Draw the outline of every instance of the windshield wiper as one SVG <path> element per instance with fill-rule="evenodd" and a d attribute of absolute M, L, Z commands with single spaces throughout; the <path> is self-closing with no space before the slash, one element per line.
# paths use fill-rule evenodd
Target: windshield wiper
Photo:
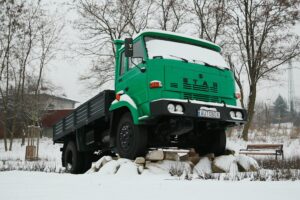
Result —
<path fill-rule="evenodd" d="M 219 66 L 210 64 L 201 60 L 194 60 L 193 60 L 195 64 L 196 62 L 197 61 L 201 62 L 205 65 L 203 66 L 206 66 L 215 68 L 221 70 L 225 69 Z"/>
<path fill-rule="evenodd" d="M 185 62 L 188 63 L 188 60 L 184 58 L 173 55 L 169 55 L 169 56 L 174 57 L 180 59 Z"/>

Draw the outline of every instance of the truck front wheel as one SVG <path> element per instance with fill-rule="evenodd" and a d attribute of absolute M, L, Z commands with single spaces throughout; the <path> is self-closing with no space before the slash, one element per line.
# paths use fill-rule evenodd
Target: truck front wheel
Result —
<path fill-rule="evenodd" d="M 125 112 L 127 113 L 123 114 L 118 124 L 116 141 L 117 151 L 120 156 L 121 157 L 130 159 L 134 159 L 139 156 L 144 156 L 146 152 L 147 144 L 147 130 L 145 127 L 139 126 L 134 124 L 130 112 Z"/>
<path fill-rule="evenodd" d="M 73 141 L 69 141 L 63 153 L 64 159 L 64 164 L 67 172 L 69 172 L 73 174 L 77 174 L 82 172 L 83 170 L 83 157 L 82 153 L 78 152 L 75 144 Z"/>

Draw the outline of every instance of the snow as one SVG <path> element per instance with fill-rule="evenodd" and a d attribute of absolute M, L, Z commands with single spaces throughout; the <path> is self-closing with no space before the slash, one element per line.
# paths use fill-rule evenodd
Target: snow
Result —
<path fill-rule="evenodd" d="M 21 147 L 21 139 L 14 139 L 13 146 L 13 151 L 9 151 L 5 152 L 4 147 L 4 141 L 0 139 L 0 171 L 5 170 L 25 170 L 34 171 L 57 172 L 62 172 L 63 170 L 61 163 L 61 154 L 60 149 L 62 146 L 61 144 L 57 144 L 53 145 L 52 139 L 44 137 L 40 139 L 39 148 L 39 161 L 25 161 L 25 155 L 26 143 Z"/>
<path fill-rule="evenodd" d="M 251 169 L 252 168 L 259 169 L 259 166 L 257 162 L 253 158 L 243 155 L 238 155 L 236 159 L 237 161 L 246 171 L 250 171 Z"/>
<path fill-rule="evenodd" d="M 0 187 L 1 199 L 10 200 L 61 200 L 70 199 L 74 200 L 91 199 L 97 198 L 102 199 L 141 199 L 145 200 L 160 199 L 165 199 L 180 200 L 184 199 L 195 200 L 207 198 L 214 200 L 215 199 L 245 200 L 262 199 L 282 200 L 287 198 L 290 200 L 298 200 L 300 193 L 300 181 L 274 182 L 254 182 L 245 180 L 241 182 L 233 181 L 194 180 L 194 181 L 183 180 L 162 176 L 138 176 L 124 177 L 108 175 L 95 176 L 95 174 L 90 174 L 78 175 L 32 172 L 9 171 L 11 172 L 0 172 Z"/>
<path fill-rule="evenodd" d="M 208 157 L 204 157 L 199 160 L 199 161 L 195 166 L 193 170 L 193 174 L 197 174 L 201 176 L 205 176 L 207 174 L 211 174 L 212 172 L 212 167 L 211 169 L 212 165 L 211 167 L 212 163 L 211 161 Z"/>
<path fill-rule="evenodd" d="M 216 157 L 213 162 L 211 157 L 202 157 L 194 167 L 189 161 L 184 162 L 165 160 L 157 162 L 146 161 L 145 166 L 136 164 L 128 159 L 113 158 L 109 156 L 105 156 L 98 160 L 86 174 L 76 175 L 66 174 L 61 166 L 61 153 L 59 149 L 61 145 L 54 145 L 51 139 L 43 137 L 40 141 L 40 161 L 25 161 L 25 146 L 20 146 L 21 140 L 15 139 L 12 152 L 5 152 L 3 148 L 3 140 L 0 140 L 0 189 L 1 199 L 8 200 L 44 200 L 53 199 L 57 200 L 64 199 L 80 200 L 89 198 L 120 199 L 170 199 L 174 200 L 207 198 L 212 199 L 241 199 L 245 200 L 262 199 L 282 200 L 287 198 L 293 200 L 299 199 L 300 191 L 300 181 L 291 180 L 299 180 L 300 169 L 291 169 L 289 173 L 283 174 L 282 170 L 271 170 L 261 169 L 257 172 L 251 172 L 253 168 L 258 168 L 256 160 L 250 157 L 238 154 L 239 150 L 245 148 L 248 143 L 283 143 L 285 158 L 289 159 L 300 156 L 300 138 L 290 139 L 290 125 L 286 125 L 283 131 L 283 126 L 273 125 L 267 135 L 262 131 L 252 131 L 249 136 L 250 141 L 246 142 L 237 137 L 237 131 L 228 138 L 227 148 L 235 150 L 235 155 L 227 155 Z M 211 173 L 213 165 L 217 166 L 227 173 Z M 238 164 L 250 172 L 238 172 Z M 256 156 L 263 159 L 268 158 L 263 156 Z M 298 178 L 291 178 L 291 174 Z"/>
<path fill-rule="evenodd" d="M 119 100 L 115 100 L 111 103 L 114 104 L 120 101 L 124 101 L 130 104 L 133 108 L 137 109 L 137 107 L 135 103 L 132 98 L 128 95 L 127 94 L 123 94 L 120 96 L 120 100 L 118 101 Z"/>
<path fill-rule="evenodd" d="M 116 174 L 116 175 L 120 177 L 120 176 L 131 177 L 139 174 L 138 171 L 138 167 L 135 163 L 131 162 L 127 162 L 123 164 L 122 164 L 118 170 Z"/>
<path fill-rule="evenodd" d="M 220 53 L 203 47 L 197 46 L 191 44 L 176 42 L 168 40 L 148 37 L 146 39 L 146 45 L 149 59 L 155 58 L 153 57 L 157 56 L 161 56 L 164 58 L 180 60 L 186 59 L 188 62 L 192 62 L 203 65 L 207 63 L 211 65 L 216 66 L 222 69 L 229 69 L 228 65 Z"/>
<path fill-rule="evenodd" d="M 210 41 L 195 37 L 179 33 L 177 33 L 169 31 L 164 31 L 156 29 L 145 29 L 145 30 L 136 35 L 135 38 L 139 37 L 142 34 L 146 32 L 155 32 L 165 34 L 177 36 L 182 37 L 189 38 L 200 41 L 201 42 L 207 43 L 218 47 L 221 49 L 221 47 L 214 43 L 210 42 Z"/>
<path fill-rule="evenodd" d="M 268 130 L 255 131 L 251 131 L 249 134 L 249 141 L 247 142 L 240 138 L 239 137 L 240 133 L 238 131 L 234 131 L 232 134 L 233 136 L 227 138 L 227 144 L 226 148 L 229 149 L 233 150 L 238 154 L 241 149 L 246 149 L 248 143 L 249 144 L 283 144 L 284 159 L 288 159 L 299 158 L 300 156 L 300 137 L 293 139 L 290 136 L 292 129 L 286 128 L 281 128 L 279 129 L 275 127 L 278 125 L 273 125 L 275 126 Z M 251 155 L 251 157 L 256 158 L 262 159 L 269 158 L 273 158 L 276 156 L 264 156 L 260 155 L 254 156 L 256 155 Z"/>
<path fill-rule="evenodd" d="M 215 158 L 213 162 L 214 165 L 217 166 L 217 167 L 225 172 L 229 172 L 231 167 L 232 167 L 232 165 L 236 164 L 236 158 L 232 155 L 223 155 L 225 156 L 220 156 Z"/>
<path fill-rule="evenodd" d="M 117 171 L 120 165 L 119 165 L 117 161 L 113 160 L 109 162 L 101 168 L 101 170 L 97 173 L 100 175 L 114 175 Z"/>

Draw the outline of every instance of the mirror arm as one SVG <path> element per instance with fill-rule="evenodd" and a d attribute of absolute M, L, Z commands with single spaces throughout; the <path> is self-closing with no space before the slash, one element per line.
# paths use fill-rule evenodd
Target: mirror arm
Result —
<path fill-rule="evenodd" d="M 133 62 L 132 57 L 130 57 L 131 63 L 133 63 L 135 67 L 136 67 L 143 73 L 147 70 L 144 68 L 139 67 L 138 65 Z M 142 63 L 144 64 L 145 62 L 143 59 Z"/>

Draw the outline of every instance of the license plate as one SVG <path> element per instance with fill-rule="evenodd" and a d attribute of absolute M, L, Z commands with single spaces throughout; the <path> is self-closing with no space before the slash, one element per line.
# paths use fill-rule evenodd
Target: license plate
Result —
<path fill-rule="evenodd" d="M 208 118 L 212 118 L 219 119 L 220 117 L 220 112 L 216 111 L 208 110 L 202 110 L 201 108 L 198 112 L 198 116 L 201 117 Z"/>

